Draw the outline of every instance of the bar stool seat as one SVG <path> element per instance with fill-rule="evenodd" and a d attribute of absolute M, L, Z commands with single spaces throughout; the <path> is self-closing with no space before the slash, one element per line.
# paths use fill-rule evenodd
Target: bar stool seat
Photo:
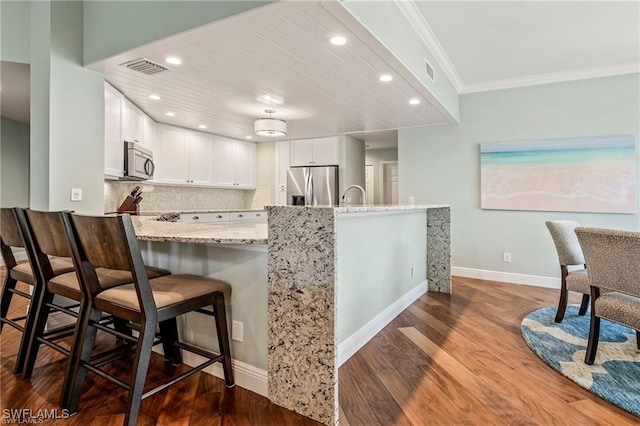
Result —
<path fill-rule="evenodd" d="M 55 276 L 46 283 L 50 292 L 78 301 L 79 301 L 82 295 L 76 272 L 75 271 Z M 128 271 L 117 270 L 102 268 L 96 268 L 97 276 L 103 287 L 108 289 L 114 287 L 119 286 L 133 282 L 132 274 Z M 157 278 L 166 275 L 170 275 L 169 271 L 161 268 L 145 266 L 149 278 Z"/>
<path fill-rule="evenodd" d="M 17 264 L 16 266 L 12 268 L 10 272 L 14 279 L 33 285 L 35 281 L 33 270 L 29 262 L 25 261 Z M 69 258 L 52 258 L 51 261 L 52 270 L 54 275 L 58 275 L 74 271 L 75 269 L 72 260 Z"/>
<path fill-rule="evenodd" d="M 177 274 L 150 279 L 151 290 L 158 314 L 158 322 L 164 319 L 162 313 L 165 308 L 172 308 L 171 318 L 183 312 L 189 312 L 194 309 L 185 305 L 183 309 L 173 310 L 180 304 L 201 297 L 211 297 L 211 293 L 220 292 L 228 299 L 231 293 L 231 288 L 229 284 L 213 279 L 200 276 L 184 274 Z M 113 305 L 140 316 L 140 308 L 134 284 L 127 284 L 103 291 L 96 297 L 95 308 L 99 310 L 111 310 Z"/>

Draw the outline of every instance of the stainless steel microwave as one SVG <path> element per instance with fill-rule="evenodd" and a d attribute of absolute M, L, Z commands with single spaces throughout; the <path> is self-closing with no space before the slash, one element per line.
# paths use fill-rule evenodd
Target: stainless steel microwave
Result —
<path fill-rule="evenodd" d="M 124 141 L 124 180 L 143 180 L 152 179 L 154 174 L 155 168 L 152 151 L 136 142 Z"/>

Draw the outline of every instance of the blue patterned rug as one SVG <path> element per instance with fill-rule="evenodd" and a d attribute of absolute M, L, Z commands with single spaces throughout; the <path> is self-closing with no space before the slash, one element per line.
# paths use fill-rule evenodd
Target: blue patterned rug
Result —
<path fill-rule="evenodd" d="M 554 320 L 557 308 L 551 307 L 540 309 L 531 313 L 522 321 L 521 329 L 524 339 L 534 352 L 548 364 L 565 376 L 600 397 L 635 415 L 640 417 L 640 352 L 636 346 L 636 335 L 634 330 L 622 326 L 605 320 L 601 320 L 600 341 L 595 362 L 592 366 L 586 365 L 584 361 L 588 339 L 590 318 L 588 313 L 584 316 L 578 316 L 578 306 L 569 305 L 567 309 L 563 322 L 557 325 Z"/>

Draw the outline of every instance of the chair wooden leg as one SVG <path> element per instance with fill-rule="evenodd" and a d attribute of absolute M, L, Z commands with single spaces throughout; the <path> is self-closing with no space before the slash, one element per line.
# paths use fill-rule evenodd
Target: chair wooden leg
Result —
<path fill-rule="evenodd" d="M 7 319 L 8 312 L 11 302 L 14 293 L 11 290 L 15 289 L 17 281 L 9 276 L 9 272 L 6 271 L 5 279 L 3 284 L 1 297 L 0 302 L 0 318 Z M 1 332 L 5 322 L 0 321 L 0 332 Z"/>
<path fill-rule="evenodd" d="M 30 380 L 41 343 L 37 339 L 38 337 L 42 337 L 45 331 L 47 320 L 51 309 L 46 304 L 53 302 L 54 295 L 48 291 L 44 290 L 35 314 L 31 334 L 25 355 L 24 365 L 22 371 L 22 376 L 23 380 Z"/>
<path fill-rule="evenodd" d="M 95 340 L 97 329 L 89 324 L 91 321 L 98 322 L 101 318 L 101 312 L 89 307 L 82 307 L 79 314 L 75 329 L 74 339 L 72 345 L 69 357 L 67 361 L 66 373 L 60 401 L 60 405 L 64 408 L 68 409 L 70 413 L 76 412 L 81 393 L 83 383 L 87 370 L 81 365 L 81 361 L 89 361 L 91 356 Z"/>
<path fill-rule="evenodd" d="M 589 294 L 583 294 L 581 304 L 579 311 L 579 315 L 584 316 L 586 313 L 589 306 L 590 297 Z"/>
<path fill-rule="evenodd" d="M 589 365 L 593 365 L 596 355 L 598 345 L 599 341 L 600 323 L 600 318 L 596 316 L 592 308 L 591 317 L 590 330 L 588 343 L 585 358 L 585 363 Z"/>
<path fill-rule="evenodd" d="M 220 351 L 224 358 L 222 363 L 226 386 L 230 387 L 234 386 L 234 382 L 230 345 L 226 315 L 225 300 L 222 293 L 217 293 L 215 298 L 214 307 L 216 327 Z"/>
<path fill-rule="evenodd" d="M 15 375 L 23 374 L 30 346 L 35 337 L 34 329 L 38 313 L 43 302 L 44 292 L 42 285 L 34 285 L 31 300 L 29 304 L 27 315 L 24 326 L 23 334 L 20 346 L 16 357 L 16 361 L 14 371 Z"/>
<path fill-rule="evenodd" d="M 564 270 L 562 272 L 560 296 L 557 312 L 555 318 L 555 322 L 558 323 L 562 322 L 565 314 L 567 303 L 568 295 L 568 291 L 566 285 L 566 274 Z"/>
<path fill-rule="evenodd" d="M 142 399 L 142 396 L 148 370 L 155 334 L 155 324 L 146 324 L 141 324 L 140 335 L 133 366 L 132 379 L 131 386 L 129 390 L 124 422 L 125 425 L 134 426 L 136 425 Z"/>
<path fill-rule="evenodd" d="M 181 349 L 174 344 L 178 341 L 177 321 L 175 317 L 158 323 L 161 335 L 164 353 L 165 361 L 172 361 L 175 366 L 182 365 Z"/>

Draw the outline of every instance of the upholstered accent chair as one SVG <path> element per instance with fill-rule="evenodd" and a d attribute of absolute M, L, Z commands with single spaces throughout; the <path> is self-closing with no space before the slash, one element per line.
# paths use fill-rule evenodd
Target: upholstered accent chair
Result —
<path fill-rule="evenodd" d="M 576 233 L 581 245 L 589 267 L 588 275 L 590 280 L 591 300 L 591 318 L 589 338 L 585 360 L 585 364 L 592 365 L 595 359 L 598 345 L 601 318 L 624 325 L 636 331 L 636 346 L 640 348 L 640 232 L 625 231 L 599 228 L 577 228 Z"/>
<path fill-rule="evenodd" d="M 589 305 L 589 297 L 590 293 L 589 280 L 584 257 L 575 230 L 579 225 L 577 222 L 565 220 L 556 220 L 552 221 L 547 221 L 546 225 L 551 235 L 554 242 L 559 260 L 561 273 L 561 290 L 555 322 L 559 323 L 563 320 L 566 309 L 569 290 L 583 294 L 579 315 L 585 315 Z"/>

